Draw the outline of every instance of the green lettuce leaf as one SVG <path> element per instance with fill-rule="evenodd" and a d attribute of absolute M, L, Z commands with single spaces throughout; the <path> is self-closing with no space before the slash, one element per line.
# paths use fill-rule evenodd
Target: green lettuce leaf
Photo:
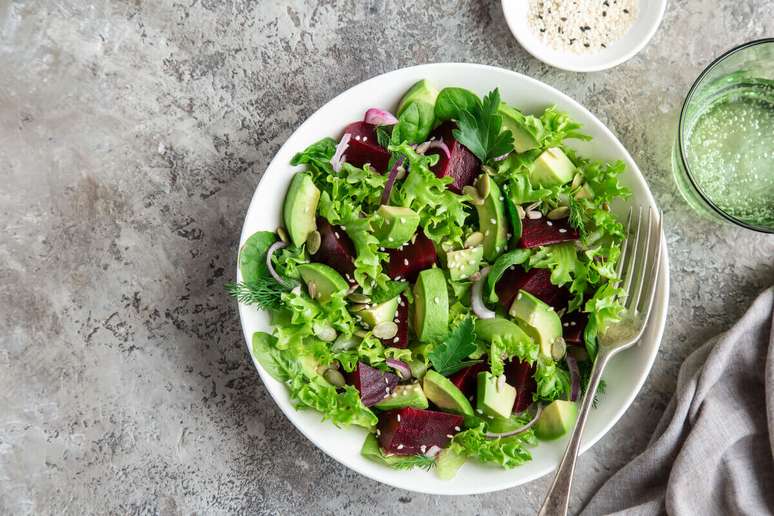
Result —
<path fill-rule="evenodd" d="M 534 376 L 537 386 L 535 394 L 535 398 L 545 401 L 552 401 L 558 399 L 565 399 L 568 395 L 570 391 L 570 380 L 569 373 L 550 358 L 540 357 L 538 360 L 536 371 Z"/>
<path fill-rule="evenodd" d="M 512 437 L 493 439 L 486 439 L 485 434 L 485 424 L 469 429 L 455 435 L 451 443 L 450 448 L 454 453 L 478 460 L 483 463 L 496 464 L 506 469 L 510 469 L 525 463 L 531 459 L 531 453 L 524 447 L 535 443 L 534 433 L 531 429 Z"/>
<path fill-rule="evenodd" d="M 431 468 L 434 464 L 434 458 L 423 455 L 387 455 L 382 450 L 375 435 L 369 432 L 361 449 L 361 455 L 368 459 L 394 469 L 405 470 L 411 469 L 418 467 L 427 470 Z"/>

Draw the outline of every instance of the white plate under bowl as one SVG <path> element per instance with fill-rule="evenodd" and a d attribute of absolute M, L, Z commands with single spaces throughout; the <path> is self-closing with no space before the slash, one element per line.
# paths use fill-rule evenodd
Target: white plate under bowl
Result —
<path fill-rule="evenodd" d="M 502 0 L 503 13 L 510 30 L 523 48 L 536 58 L 554 67 L 575 72 L 593 72 L 611 68 L 626 61 L 638 53 L 652 38 L 659 26 L 666 8 L 667 0 L 639 0 L 638 16 L 631 28 L 625 35 L 600 52 L 589 54 L 578 54 L 556 50 L 545 44 L 537 34 L 528 25 L 529 0 Z"/>
<path fill-rule="evenodd" d="M 427 79 L 439 88 L 447 86 L 461 86 L 482 95 L 499 86 L 502 99 L 531 113 L 537 113 L 554 104 L 584 125 L 584 131 L 593 136 L 593 142 L 571 142 L 583 155 L 602 160 L 622 159 L 628 166 L 622 180 L 634 193 L 627 203 L 656 207 L 655 202 L 635 162 L 614 135 L 591 113 L 572 99 L 542 82 L 508 70 L 476 64 L 445 63 L 423 65 L 397 70 L 370 79 L 344 92 L 323 106 L 300 126 L 281 148 L 265 172 L 253 196 L 243 227 L 240 246 L 253 233 L 260 230 L 275 230 L 281 221 L 281 208 L 291 175 L 300 168 L 288 165 L 293 155 L 327 135 L 337 138 L 349 122 L 361 119 L 365 111 L 371 107 L 394 109 L 403 93 L 418 80 Z M 471 462 L 464 465 L 453 480 L 441 481 L 433 471 L 397 471 L 364 459 L 359 452 L 367 432 L 359 428 L 339 429 L 329 422 L 321 422 L 320 414 L 310 410 L 298 412 L 292 407 L 285 386 L 275 380 L 256 362 L 256 367 L 267 389 L 286 416 L 310 441 L 330 456 L 350 468 L 372 479 L 403 489 L 433 494 L 456 495 L 483 493 L 509 488 L 543 476 L 556 468 L 565 446 L 566 440 L 540 444 L 532 450 L 533 460 L 520 467 L 510 470 L 484 466 Z M 605 375 L 607 392 L 589 418 L 582 444 L 582 451 L 587 450 L 611 428 L 630 405 L 648 375 L 657 353 L 666 318 L 668 295 L 668 264 L 665 250 L 651 322 L 641 344 L 613 359 Z M 252 307 L 240 305 L 239 310 L 245 338 L 249 349 L 252 334 L 257 331 L 272 332 L 267 314 Z M 614 209 L 622 213 L 626 206 L 622 203 Z"/>

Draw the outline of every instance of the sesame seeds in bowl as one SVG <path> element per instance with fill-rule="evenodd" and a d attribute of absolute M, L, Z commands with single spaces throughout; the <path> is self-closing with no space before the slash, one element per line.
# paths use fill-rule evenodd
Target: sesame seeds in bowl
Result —
<path fill-rule="evenodd" d="M 502 0 L 503 12 L 510 29 L 522 47 L 539 60 L 561 69 L 579 72 L 588 72 L 604 70 L 622 63 L 634 56 L 649 42 L 659 26 L 666 7 L 666 0 Z"/>

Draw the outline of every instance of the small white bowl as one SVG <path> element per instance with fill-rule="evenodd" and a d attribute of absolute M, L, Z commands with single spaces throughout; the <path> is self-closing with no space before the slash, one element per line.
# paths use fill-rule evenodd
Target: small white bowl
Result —
<path fill-rule="evenodd" d="M 626 61 L 638 53 L 650 40 L 658 28 L 665 12 L 667 0 L 640 0 L 639 13 L 633 25 L 625 35 L 600 52 L 589 54 L 578 54 L 556 50 L 550 47 L 530 28 L 528 22 L 529 0 L 502 0 L 503 13 L 510 30 L 523 48 L 536 58 L 554 67 L 575 72 L 593 72 L 611 68 Z"/>

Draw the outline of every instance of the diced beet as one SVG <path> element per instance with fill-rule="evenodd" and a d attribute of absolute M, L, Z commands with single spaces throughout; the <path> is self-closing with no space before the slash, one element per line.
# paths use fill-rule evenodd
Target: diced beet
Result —
<path fill-rule="evenodd" d="M 511 269 L 507 270 L 496 284 L 495 289 L 501 304 L 505 309 L 509 309 L 519 290 L 524 290 L 558 310 L 565 307 L 569 298 L 569 294 L 566 288 L 553 285 L 550 280 L 550 269 L 534 268 L 526 271 L 518 265 Z"/>
<path fill-rule="evenodd" d="M 321 237 L 321 243 L 318 252 L 311 256 L 313 261 L 326 264 L 335 269 L 352 283 L 353 281 L 353 273 L 355 269 L 354 262 L 355 253 L 353 244 L 344 230 L 338 226 L 332 226 L 324 217 L 316 217 L 317 230 Z"/>
<path fill-rule="evenodd" d="M 450 380 L 456 387 L 462 391 L 466 398 L 475 400 L 475 398 L 477 387 L 477 375 L 479 372 L 487 370 L 487 365 L 482 362 L 467 367 L 450 376 Z"/>
<path fill-rule="evenodd" d="M 568 345 L 585 346 L 584 333 L 588 320 L 588 314 L 578 311 L 567 314 L 562 317 L 563 333 L 563 338 Z"/>
<path fill-rule="evenodd" d="M 384 346 L 399 348 L 403 349 L 408 347 L 409 342 L 408 337 L 408 319 L 409 317 L 408 302 L 404 295 L 401 295 L 396 315 L 398 330 L 396 336 L 390 339 L 381 339 Z"/>
<path fill-rule="evenodd" d="M 391 393 L 397 385 L 399 380 L 397 375 L 379 370 L 369 366 L 359 361 L 356 368 L 350 375 L 350 383 L 359 390 L 361 400 L 365 406 L 371 406 L 381 401 Z"/>
<path fill-rule="evenodd" d="M 388 411 L 380 415 L 378 424 L 380 445 L 385 452 L 400 455 L 411 455 L 423 453 L 433 446 L 444 447 L 450 440 L 450 435 L 456 434 L 463 423 L 463 416 L 441 412 L 407 407 L 400 409 Z"/>
<path fill-rule="evenodd" d="M 389 257 L 390 257 L 386 272 L 389 277 L 394 279 L 400 277 L 414 283 L 419 272 L 425 269 L 431 268 L 436 262 L 437 257 L 435 247 L 432 241 L 425 236 L 423 232 L 419 231 L 413 243 L 409 242 L 398 249 L 388 249 Z"/>
<path fill-rule="evenodd" d="M 524 248 L 531 248 L 570 241 L 578 240 L 579 236 L 578 231 L 569 224 L 568 219 L 550 220 L 545 217 L 537 219 L 526 218 L 522 220 L 522 235 L 519 243 L 519 247 Z"/>
<path fill-rule="evenodd" d="M 461 193 L 463 187 L 472 184 L 475 178 L 479 175 L 481 166 L 480 160 L 464 146 L 454 138 L 453 131 L 456 127 L 455 122 L 447 121 L 436 129 L 432 135 L 437 140 L 441 140 L 448 146 L 451 156 L 447 158 L 445 153 L 439 149 L 431 149 L 427 154 L 437 154 L 441 157 L 438 162 L 432 169 L 437 177 L 451 176 L 454 181 L 447 187 L 457 193 Z"/>
<path fill-rule="evenodd" d="M 344 154 L 346 162 L 357 167 L 361 167 L 368 163 L 375 169 L 383 173 L 387 171 L 390 157 L 390 153 L 383 147 L 379 146 L 374 125 L 359 121 L 348 125 L 343 132 L 348 133 L 352 135 L 349 141 L 349 146 Z"/>
<path fill-rule="evenodd" d="M 505 374 L 507 383 L 516 388 L 517 396 L 514 404 L 513 411 L 518 413 L 526 409 L 533 401 L 532 396 L 536 389 L 536 383 L 533 376 L 535 369 L 526 362 L 522 362 L 515 358 L 505 365 Z"/>

